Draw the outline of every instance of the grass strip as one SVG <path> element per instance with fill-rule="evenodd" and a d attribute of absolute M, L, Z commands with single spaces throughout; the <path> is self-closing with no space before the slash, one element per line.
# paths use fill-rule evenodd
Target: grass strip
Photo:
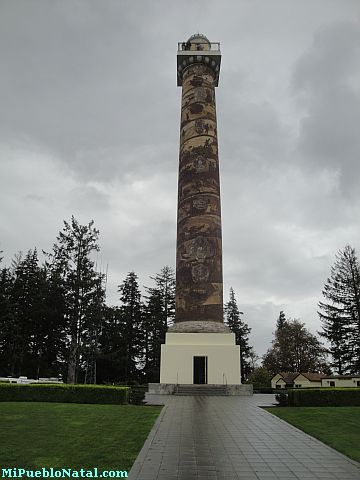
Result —
<path fill-rule="evenodd" d="M 34 469 L 44 467 L 86 469 L 97 467 L 101 470 L 129 470 L 142 447 L 162 407 L 151 406 L 43 403 L 2 402 L 0 406 L 0 467 L 12 467 Z"/>
<path fill-rule="evenodd" d="M 312 436 L 356 461 L 360 461 L 360 407 L 268 407 L 266 410 Z"/>

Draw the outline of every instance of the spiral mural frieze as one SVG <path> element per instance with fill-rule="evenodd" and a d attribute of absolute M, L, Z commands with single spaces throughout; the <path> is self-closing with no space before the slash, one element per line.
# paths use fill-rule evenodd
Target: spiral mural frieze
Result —
<path fill-rule="evenodd" d="M 208 321 L 223 322 L 222 273 L 222 255 L 220 189 L 216 118 L 214 73 L 207 65 L 195 64 L 184 69 L 182 80 L 183 89 L 182 98 L 179 168 L 177 251 L 176 322 L 195 321 Z"/>

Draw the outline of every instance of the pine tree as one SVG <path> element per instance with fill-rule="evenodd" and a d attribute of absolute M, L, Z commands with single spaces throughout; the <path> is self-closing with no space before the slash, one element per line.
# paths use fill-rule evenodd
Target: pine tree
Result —
<path fill-rule="evenodd" d="M 249 334 L 251 330 L 245 322 L 241 318 L 242 312 L 239 311 L 235 297 L 234 290 L 230 287 L 230 299 L 225 305 L 225 321 L 234 334 L 235 332 L 236 344 L 240 346 L 241 379 L 244 383 L 251 372 L 251 367 L 250 360 L 252 348 L 249 344 Z"/>
<path fill-rule="evenodd" d="M 286 320 L 286 317 L 284 312 L 282 311 L 281 310 L 277 321 L 277 329 L 281 330 L 285 324 Z"/>
<path fill-rule="evenodd" d="M 159 382 L 160 372 L 160 359 L 161 345 L 165 339 L 166 325 L 164 324 L 162 299 L 159 290 L 153 289 L 149 297 L 147 297 L 147 303 L 144 310 L 143 328 L 144 340 L 144 363 L 143 370 L 146 382 Z"/>
<path fill-rule="evenodd" d="M 14 347 L 14 342 L 15 320 L 12 307 L 12 291 L 15 278 L 10 269 L 5 267 L 0 270 L 0 376 L 10 376 L 13 369 L 11 362 L 12 354 Z"/>
<path fill-rule="evenodd" d="M 43 332 L 43 360 L 44 358 L 42 376 L 47 377 L 66 377 L 67 355 L 66 347 L 67 341 L 67 322 L 66 313 L 65 290 L 64 283 L 58 271 L 48 268 L 45 264 L 44 269 L 46 276 L 46 289 L 44 297 L 45 318 Z"/>
<path fill-rule="evenodd" d="M 36 248 L 34 251 L 29 250 L 24 258 L 21 253 L 17 254 L 12 262 L 12 269 L 5 269 L 1 270 L 0 287 L 0 355 L 3 374 L 14 376 L 25 375 L 32 378 L 56 376 L 62 373 L 61 356 L 61 346 L 64 342 L 63 315 L 59 308 L 62 302 L 62 291 L 60 303 L 58 299 L 59 295 L 55 295 L 54 282 L 46 268 L 39 266 Z"/>
<path fill-rule="evenodd" d="M 89 297 L 87 322 L 87 327 L 84 331 L 83 338 L 83 348 L 84 366 L 83 366 L 85 374 L 84 383 L 89 384 L 97 384 L 97 360 L 99 353 L 99 337 L 104 323 L 105 303 L 105 289 L 103 285 L 103 275 L 99 275 L 95 280 L 95 285 L 91 296 Z"/>
<path fill-rule="evenodd" d="M 93 336 L 95 318 L 98 322 L 100 318 L 97 312 L 103 302 L 104 294 L 99 294 L 104 276 L 96 271 L 94 262 L 91 257 L 93 253 L 99 251 L 98 239 L 99 231 L 93 227 L 94 223 L 92 220 L 88 225 L 80 225 L 72 215 L 71 223 L 64 221 L 64 228 L 59 233 L 51 254 L 47 254 L 50 261 L 46 265 L 62 279 L 65 297 L 66 336 L 68 340 L 67 350 L 67 383 L 77 383 L 80 373 L 85 374 L 86 364 L 87 343 Z"/>
<path fill-rule="evenodd" d="M 322 323 L 322 331 L 319 333 L 331 343 L 330 352 L 333 358 L 332 366 L 335 368 L 338 374 L 351 373 L 360 373 L 360 269 L 355 250 L 350 245 L 346 245 L 343 251 L 339 250 L 336 256 L 335 264 L 331 269 L 331 274 L 326 283 L 322 292 L 327 302 L 319 302 L 319 307 L 322 312 L 318 312 Z"/>
<path fill-rule="evenodd" d="M 155 281 L 156 285 L 154 289 L 148 289 L 149 292 L 157 290 L 161 299 L 162 309 L 162 316 L 164 327 L 165 333 L 168 327 L 172 325 L 175 317 L 175 275 L 173 270 L 168 266 L 166 266 L 161 269 L 160 273 L 155 276 L 155 278 L 151 277 L 150 278 Z M 161 340 L 165 341 L 165 337 Z"/>
<path fill-rule="evenodd" d="M 291 360 L 293 352 L 292 353 L 293 343 L 289 341 L 289 323 L 286 319 L 285 313 L 282 311 L 280 311 L 279 316 L 276 323 L 276 330 L 275 337 L 276 335 L 277 356 L 277 360 L 279 364 L 284 366 L 284 369 L 281 371 L 291 371 Z"/>
<path fill-rule="evenodd" d="M 160 362 L 161 344 L 165 344 L 165 335 L 169 326 L 172 324 L 175 314 L 175 276 L 173 271 L 170 267 L 166 266 L 154 277 L 149 277 L 155 281 L 155 287 L 145 287 L 148 293 L 145 311 L 143 328 L 144 336 L 144 371 L 147 382 L 159 382 L 160 370 Z"/>
<path fill-rule="evenodd" d="M 44 273 L 39 266 L 37 252 L 35 248 L 34 251 L 29 250 L 25 257 L 22 259 L 21 255 L 16 256 L 13 266 L 15 267 L 14 274 L 15 277 L 11 294 L 13 332 L 12 345 L 12 350 L 10 358 L 11 368 L 11 375 L 25 375 L 33 378 L 38 377 L 40 369 L 42 349 L 42 328 L 44 321 L 44 297 L 46 281 Z"/>
<path fill-rule="evenodd" d="M 32 282 L 30 283 L 29 296 L 31 300 L 29 306 L 29 314 L 30 312 L 29 323 L 30 339 L 27 366 L 31 368 L 32 372 L 28 371 L 28 375 L 34 378 L 44 377 L 48 371 L 46 352 L 46 338 L 49 333 L 46 303 L 45 305 L 47 290 L 47 278 L 45 269 L 38 265 L 37 253 L 35 249 L 32 261 Z"/>
<path fill-rule="evenodd" d="M 143 306 L 141 301 L 141 297 L 136 274 L 132 270 L 127 276 L 123 283 L 119 286 L 120 300 L 122 304 L 120 307 L 120 312 L 122 323 L 122 335 L 125 346 L 125 375 L 123 380 L 127 383 L 130 381 L 138 381 L 140 377 L 140 373 L 137 364 L 141 362 L 143 358 L 143 353 L 144 345 L 142 332 L 143 314 Z"/>
<path fill-rule="evenodd" d="M 104 314 L 102 327 L 99 333 L 98 342 L 97 369 L 97 379 L 98 383 L 107 383 L 118 384 L 123 382 L 126 377 L 126 365 L 127 347 L 126 324 L 120 308 L 116 306 L 105 306 L 103 313 Z"/>

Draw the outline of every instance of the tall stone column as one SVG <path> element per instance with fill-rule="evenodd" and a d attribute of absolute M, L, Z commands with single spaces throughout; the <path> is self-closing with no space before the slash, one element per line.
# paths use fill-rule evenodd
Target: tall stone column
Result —
<path fill-rule="evenodd" d="M 194 385 L 195 391 L 200 386 L 208 385 L 210 389 L 215 386 L 225 393 L 240 392 L 240 348 L 235 341 L 235 335 L 223 322 L 222 242 L 219 170 L 215 95 L 215 88 L 218 84 L 221 57 L 219 43 L 211 43 L 204 35 L 196 34 L 186 42 L 178 44 L 177 61 L 178 85 L 182 87 L 178 197 L 176 284 L 176 321 L 166 334 L 165 343 L 161 345 L 160 384 L 149 384 L 149 393 L 176 393 L 180 387 Z"/>
<path fill-rule="evenodd" d="M 223 322 L 222 236 L 221 224 L 220 188 L 215 93 L 215 86 L 217 86 L 221 56 L 218 48 L 214 50 L 207 38 L 201 35 L 194 35 L 183 47 L 182 54 L 178 60 L 178 84 L 182 86 L 178 197 L 177 242 L 176 283 L 176 311 L 175 324 L 171 331 L 196 332 L 213 332 L 228 331 Z"/>

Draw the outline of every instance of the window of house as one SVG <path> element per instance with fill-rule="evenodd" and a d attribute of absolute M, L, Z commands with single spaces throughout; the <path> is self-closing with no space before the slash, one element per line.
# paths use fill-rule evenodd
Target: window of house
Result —
<path fill-rule="evenodd" d="M 357 381 L 357 387 L 360 387 L 360 381 Z"/>
<path fill-rule="evenodd" d="M 330 387 L 335 387 L 335 381 L 330 381 Z"/>
<path fill-rule="evenodd" d="M 281 385 L 277 384 L 276 387 L 276 389 L 281 389 Z"/>
<path fill-rule="evenodd" d="M 300 388 L 303 386 L 300 384 L 295 384 L 295 388 Z"/>

